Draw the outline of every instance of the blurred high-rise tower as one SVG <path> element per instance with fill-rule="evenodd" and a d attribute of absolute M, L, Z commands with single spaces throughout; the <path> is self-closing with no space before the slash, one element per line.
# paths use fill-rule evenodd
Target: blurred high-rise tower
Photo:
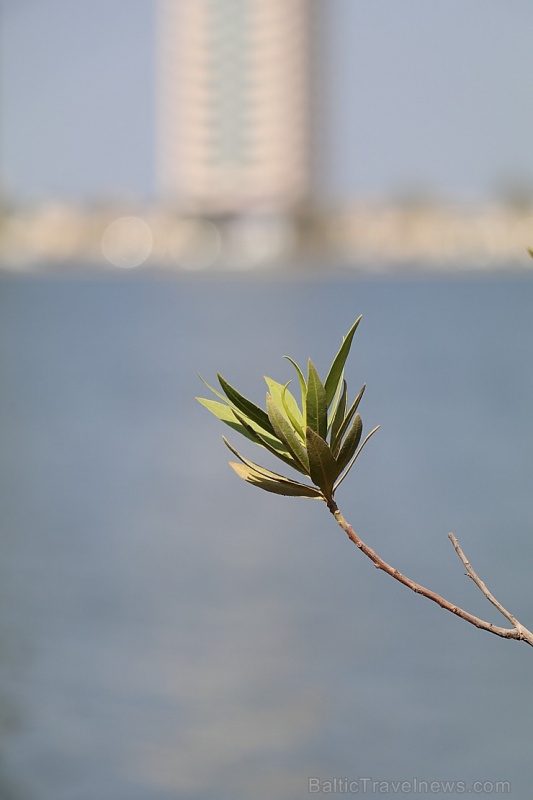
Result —
<path fill-rule="evenodd" d="M 220 214 L 291 211 L 308 198 L 311 180 L 310 67 L 313 0 L 159 0 L 158 44 L 159 60 L 159 129 L 158 152 L 159 188 L 161 198 L 199 214 Z"/>

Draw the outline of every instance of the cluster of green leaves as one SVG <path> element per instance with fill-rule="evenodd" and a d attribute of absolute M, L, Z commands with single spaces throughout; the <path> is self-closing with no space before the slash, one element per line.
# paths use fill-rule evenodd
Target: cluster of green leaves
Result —
<path fill-rule="evenodd" d="M 324 383 L 310 358 L 306 378 L 296 362 L 287 356 L 296 371 L 300 392 L 300 405 L 288 387 L 290 383 L 281 384 L 265 376 L 268 388 L 265 411 L 246 398 L 218 374 L 218 378 L 223 394 L 203 381 L 219 400 L 197 398 L 205 407 L 226 424 L 300 473 L 310 478 L 313 485 L 282 476 L 246 459 L 223 437 L 225 444 L 240 461 L 229 463 L 237 474 L 246 481 L 267 491 L 279 494 L 323 499 L 327 502 L 333 500 L 335 491 L 351 469 L 363 447 L 379 426 L 373 429 L 361 443 L 363 427 L 361 418 L 357 411 L 365 389 L 364 385 L 350 405 L 344 374 L 344 368 L 361 316 L 351 327 L 332 363 Z"/>

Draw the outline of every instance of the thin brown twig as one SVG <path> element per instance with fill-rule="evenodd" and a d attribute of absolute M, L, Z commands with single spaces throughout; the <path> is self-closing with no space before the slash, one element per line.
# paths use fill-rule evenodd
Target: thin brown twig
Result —
<path fill-rule="evenodd" d="M 469 576 L 485 596 L 513 626 L 509 628 L 501 627 L 474 615 L 447 600 L 437 593 L 430 590 L 410 579 L 386 562 L 371 548 L 363 541 L 345 519 L 332 498 L 327 503 L 329 509 L 339 525 L 345 532 L 353 543 L 371 560 L 375 567 L 383 571 L 416 593 L 423 596 L 478 628 L 507 639 L 521 640 L 533 647 L 533 633 L 518 622 L 515 617 L 502 606 L 490 592 L 484 583 L 476 574 L 459 545 L 456 538 L 452 533 L 448 535 Z"/>
<path fill-rule="evenodd" d="M 474 570 L 459 544 L 457 539 L 453 533 L 449 533 L 448 536 L 456 552 L 467 571 L 467 574 L 479 588 L 484 595 L 498 610 L 501 614 L 507 618 L 514 628 L 526 631 L 514 616 L 497 600 Z"/>

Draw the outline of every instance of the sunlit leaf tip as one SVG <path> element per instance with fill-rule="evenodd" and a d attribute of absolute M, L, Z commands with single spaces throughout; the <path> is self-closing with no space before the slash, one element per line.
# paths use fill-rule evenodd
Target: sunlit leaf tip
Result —
<path fill-rule="evenodd" d="M 342 379 L 342 375 L 346 361 L 350 351 L 355 332 L 362 318 L 361 314 L 353 324 L 344 338 L 340 348 L 332 363 L 324 384 L 326 393 L 326 397 L 328 408 L 334 398 L 339 384 Z"/>
<path fill-rule="evenodd" d="M 306 402 L 307 386 L 306 381 L 301 369 L 297 363 L 289 356 L 283 356 L 292 364 L 297 374 L 301 393 L 302 415 L 305 420 L 306 408 Z"/>

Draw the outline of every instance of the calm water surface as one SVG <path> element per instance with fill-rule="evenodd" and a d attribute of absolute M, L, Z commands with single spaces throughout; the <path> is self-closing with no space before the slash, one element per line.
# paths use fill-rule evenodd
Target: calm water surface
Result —
<path fill-rule="evenodd" d="M 0 493 L 0 798 L 7 800 L 279 800 L 308 797 L 308 779 L 360 781 L 359 794 L 384 794 L 362 778 L 380 781 L 483 781 L 485 798 L 497 781 L 511 781 L 511 798 L 529 798 L 532 779 L 533 652 L 526 646 L 480 632 L 378 573 L 352 546 L 319 502 L 269 496 L 240 482 L 226 465 L 222 426 L 194 401 L 204 391 L 196 371 L 212 382 L 216 369 L 261 403 L 264 397 L 263 373 L 286 382 L 292 375 L 284 353 L 304 361 L 310 354 L 323 372 L 352 320 L 364 313 L 347 374 L 352 393 L 369 384 L 361 411 L 366 428 L 383 426 L 338 494 L 341 509 L 373 547 L 407 574 L 478 614 L 504 624 L 467 578 L 446 537 L 452 529 L 491 590 L 528 626 L 533 627 L 533 425 L 533 280 L 523 278 L 289 280 L 280 278 L 175 279 L 140 276 L 0 279 Z M 402 796 L 436 796 L 415 783 Z M 243 443 L 242 450 L 254 458 L 254 446 Z"/>

